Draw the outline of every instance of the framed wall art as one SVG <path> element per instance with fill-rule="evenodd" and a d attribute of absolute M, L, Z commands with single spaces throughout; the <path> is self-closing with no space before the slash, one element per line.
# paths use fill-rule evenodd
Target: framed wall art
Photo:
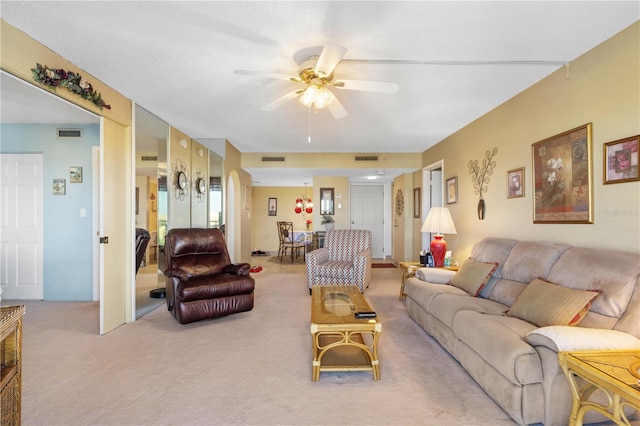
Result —
<path fill-rule="evenodd" d="M 453 204 L 458 202 L 458 187 L 457 176 L 447 179 L 446 183 L 447 204 Z"/>
<path fill-rule="evenodd" d="M 603 158 L 604 169 L 603 174 L 603 184 L 609 184 L 636 181 L 640 181 L 640 176 L 638 168 L 639 158 L 640 135 L 627 138 L 603 144 L 604 149 Z"/>
<path fill-rule="evenodd" d="M 66 193 L 66 180 L 64 179 L 53 179 L 52 190 L 53 195 L 65 195 Z"/>
<path fill-rule="evenodd" d="M 320 210 L 320 215 L 335 215 L 334 202 L 334 188 L 320 188 L 320 203 L 321 201 Z"/>
<path fill-rule="evenodd" d="M 507 198 L 513 198 L 524 197 L 525 193 L 525 174 L 524 176 L 525 167 L 514 169 L 507 171 Z"/>
<path fill-rule="evenodd" d="M 421 216 L 421 189 L 419 188 L 414 188 L 413 207 L 413 217 L 416 218 L 420 218 Z"/>
<path fill-rule="evenodd" d="M 268 216 L 277 216 L 277 198 L 268 198 Z"/>
<path fill-rule="evenodd" d="M 592 190 L 592 168 L 591 151 L 592 141 L 591 122 L 582 126 L 532 144 L 534 191 L 535 198 L 533 223 L 571 223 L 582 224 L 593 223 Z"/>
<path fill-rule="evenodd" d="M 70 180 L 69 178 L 70 183 L 81 183 L 83 182 L 83 178 L 82 167 L 77 167 L 73 166 L 75 167 L 70 167 Z"/>

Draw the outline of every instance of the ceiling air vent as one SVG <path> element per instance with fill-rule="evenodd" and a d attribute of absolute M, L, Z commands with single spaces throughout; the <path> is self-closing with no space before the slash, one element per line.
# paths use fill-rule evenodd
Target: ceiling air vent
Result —
<path fill-rule="evenodd" d="M 155 162 L 158 161 L 158 157 L 156 156 L 147 156 L 143 155 L 142 157 L 141 155 L 141 161 L 151 161 Z"/>
<path fill-rule="evenodd" d="M 82 138 L 82 129 L 57 129 L 57 138 L 60 139 L 78 139 Z"/>
<path fill-rule="evenodd" d="M 263 156 L 262 158 L 262 162 L 285 162 L 285 158 L 284 156 L 280 156 L 266 157 Z"/>
<path fill-rule="evenodd" d="M 359 155 L 355 156 L 355 161 L 378 161 L 379 159 L 380 158 L 376 155 L 362 156 L 357 156 Z"/>

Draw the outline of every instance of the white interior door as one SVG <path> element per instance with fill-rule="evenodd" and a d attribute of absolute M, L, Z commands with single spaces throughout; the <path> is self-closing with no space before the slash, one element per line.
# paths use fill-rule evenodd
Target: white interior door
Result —
<path fill-rule="evenodd" d="M 0 285 L 3 299 L 28 299 L 43 300 L 43 154 L 0 154 Z"/>
<path fill-rule="evenodd" d="M 350 203 L 351 229 L 363 229 L 372 231 L 372 257 L 378 259 L 384 258 L 384 185 L 352 185 L 350 192 Z"/>

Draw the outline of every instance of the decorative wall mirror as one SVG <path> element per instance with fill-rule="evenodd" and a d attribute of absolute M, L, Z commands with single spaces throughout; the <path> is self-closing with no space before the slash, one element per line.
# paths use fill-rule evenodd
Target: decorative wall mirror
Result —
<path fill-rule="evenodd" d="M 320 188 L 320 215 L 335 215 L 334 204 L 334 188 Z"/>
<path fill-rule="evenodd" d="M 150 236 L 141 264 L 136 274 L 135 284 L 136 288 L 136 318 L 139 318 L 154 307 L 164 302 L 164 299 L 150 297 L 150 290 L 165 287 L 165 278 L 162 272 L 165 268 L 163 252 L 168 220 L 167 181 L 168 124 L 161 120 L 138 105 L 135 106 L 136 179 L 137 207 L 135 227 L 144 229 L 149 232 Z"/>

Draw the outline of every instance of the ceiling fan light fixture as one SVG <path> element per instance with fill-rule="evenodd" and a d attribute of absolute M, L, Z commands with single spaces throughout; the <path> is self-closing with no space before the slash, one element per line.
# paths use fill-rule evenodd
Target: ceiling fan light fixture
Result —
<path fill-rule="evenodd" d="M 305 90 L 302 94 L 299 99 L 300 103 L 301 103 L 307 107 L 316 106 L 314 107 L 318 109 L 325 108 L 335 100 L 335 95 L 325 87 L 311 84 Z"/>
<path fill-rule="evenodd" d="M 307 107 L 311 107 L 314 103 L 318 93 L 318 87 L 314 85 L 309 85 L 304 91 L 302 95 L 300 96 L 299 101 L 304 105 Z"/>
<path fill-rule="evenodd" d="M 324 108 L 328 106 L 335 99 L 335 95 L 330 91 L 323 86 L 321 86 L 318 91 L 315 102 L 315 108 Z"/>

